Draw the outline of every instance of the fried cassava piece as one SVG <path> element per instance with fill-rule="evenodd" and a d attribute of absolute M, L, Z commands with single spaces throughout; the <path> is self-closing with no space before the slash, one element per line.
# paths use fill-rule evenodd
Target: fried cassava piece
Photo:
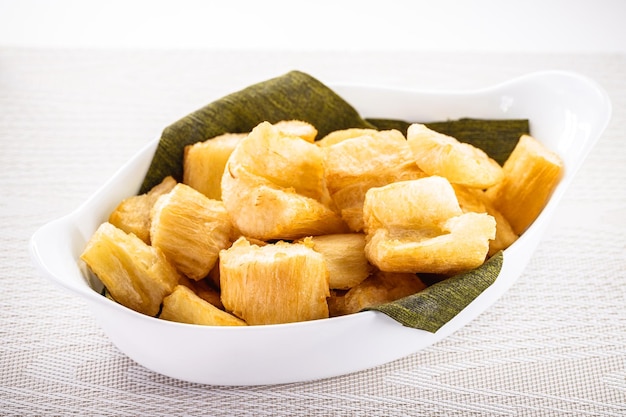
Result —
<path fill-rule="evenodd" d="M 329 274 L 329 287 L 332 289 L 349 289 L 362 282 L 372 273 L 373 269 L 366 257 L 365 250 L 366 239 L 364 233 L 349 233 L 345 234 L 333 234 L 307 237 L 301 241 L 309 246 L 317 252 L 323 255 Z"/>
<path fill-rule="evenodd" d="M 227 133 L 217 137 L 201 142 L 185 146 L 184 151 L 183 176 L 183 183 L 191 187 L 200 192 L 209 198 L 217 200 L 221 200 L 221 183 L 222 177 L 226 163 L 232 152 L 240 141 L 248 135 L 243 133 L 239 134 Z"/>
<path fill-rule="evenodd" d="M 366 308 L 371 308 L 415 294 L 427 287 L 416 274 L 376 271 L 365 280 L 349 289 L 345 294 L 334 293 L 328 301 L 332 316 L 338 316 L 356 313 Z"/>
<path fill-rule="evenodd" d="M 107 222 L 101 225 L 90 239 L 82 254 L 81 258 L 102 282 L 114 300 L 136 311 L 152 316 L 158 313 L 164 297 L 170 294 L 180 279 L 180 275 L 167 259 L 160 249 L 148 245 L 133 234 L 128 234 Z"/>
<path fill-rule="evenodd" d="M 154 205 L 160 196 L 169 193 L 177 183 L 170 175 L 159 184 L 154 187 L 148 192 L 144 194 L 130 197 L 122 201 L 110 215 L 108 221 L 112 224 L 125 232 L 134 234 L 148 244 L 150 244 L 151 213 Z"/>
<path fill-rule="evenodd" d="M 330 206 L 330 197 L 326 185 L 322 150 L 315 145 L 298 137 L 290 136 L 269 123 L 263 122 L 253 129 L 249 135 L 241 141 L 228 160 L 222 180 L 222 200 L 235 226 L 243 235 L 261 240 L 295 239 L 312 235 L 347 232 L 347 227 L 339 215 Z"/>
<path fill-rule="evenodd" d="M 151 227 L 151 240 L 153 246 L 161 249 L 170 262 L 184 275 L 195 280 L 199 280 L 207 276 L 218 260 L 219 251 L 229 246 L 232 226 L 229 216 L 222 202 L 210 199 L 187 185 L 177 184 L 169 193 L 162 196 L 158 199 L 153 208 Z"/>
<path fill-rule="evenodd" d="M 536 218 L 544 207 L 559 181 L 563 172 L 563 164 L 559 157 L 531 136 L 524 134 L 503 166 L 504 176 L 503 180 L 489 188 L 486 193 L 494 208 L 504 215 L 511 225 L 514 232 L 518 234 L 522 234 Z"/>
<path fill-rule="evenodd" d="M 366 256 L 380 270 L 391 272 L 431 273 L 448 274 L 464 272 L 482 265 L 486 258 L 489 248 L 489 241 L 495 238 L 496 228 L 495 218 L 485 213 L 462 212 L 451 184 L 444 177 L 433 176 L 422 179 L 398 182 L 382 187 L 370 189 L 366 195 L 364 206 L 364 218 L 367 235 Z"/>
<path fill-rule="evenodd" d="M 502 177 L 502 167 L 482 150 L 467 143 L 463 143 L 452 137 L 434 131 L 422 124 L 412 124 L 407 130 L 407 141 L 411 149 L 415 162 L 426 174 L 445 177 L 452 183 L 477 188 L 486 188 L 499 182 Z"/>
<path fill-rule="evenodd" d="M 367 129 L 349 129 L 330 133 L 319 142 L 324 152 L 325 176 L 327 185 L 334 204 L 351 231 L 356 232 L 362 232 L 364 227 L 363 218 L 363 204 L 367 190 L 399 181 L 420 178 L 426 175 L 417 165 L 405 137 L 398 130 L 378 131 Z"/>
<path fill-rule="evenodd" d="M 323 256 L 303 243 L 294 243 L 280 242 L 263 246 L 252 245 L 244 238 L 240 238 L 228 249 L 220 252 L 220 284 L 222 295 L 222 301 L 226 309 L 251 325 L 286 323 L 318 319 L 330 317 L 326 300 L 329 295 L 329 276 Z"/>
<path fill-rule="evenodd" d="M 166 320 L 192 324 L 224 326 L 246 326 L 245 322 L 222 310 L 198 296 L 195 292 L 186 286 L 178 285 L 174 289 L 163 301 L 163 307 L 159 317 Z"/>

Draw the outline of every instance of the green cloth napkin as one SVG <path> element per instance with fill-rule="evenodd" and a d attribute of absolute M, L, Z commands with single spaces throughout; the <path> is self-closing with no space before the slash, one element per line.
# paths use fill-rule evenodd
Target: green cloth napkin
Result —
<path fill-rule="evenodd" d="M 217 100 L 196 111 L 165 128 L 139 192 L 143 194 L 162 181 L 164 177 L 171 175 L 178 180 L 182 180 L 184 147 L 229 132 L 247 132 L 263 121 L 275 122 L 295 119 L 308 122 L 317 128 L 319 139 L 332 131 L 351 127 L 384 129 L 395 128 L 405 132 L 410 122 L 385 119 L 363 119 L 353 107 L 329 88 L 311 76 L 299 71 L 292 71 L 284 75 L 255 84 Z M 388 315 L 406 326 L 434 332 L 456 315 L 497 278 L 502 264 L 501 252 L 475 271 L 446 279 L 431 286 L 419 293 L 394 302 L 381 305 L 372 309 Z M 446 121 L 426 124 L 442 129 L 442 133 L 454 133 L 459 140 L 473 140 L 482 129 L 490 131 L 491 140 L 481 146 L 489 155 L 498 155 L 499 159 L 505 158 L 523 133 L 528 133 L 528 122 L 524 120 L 510 122 L 468 119 L 459 122 L 470 126 L 471 133 L 466 135 L 461 125 L 457 126 L 455 121 Z"/>

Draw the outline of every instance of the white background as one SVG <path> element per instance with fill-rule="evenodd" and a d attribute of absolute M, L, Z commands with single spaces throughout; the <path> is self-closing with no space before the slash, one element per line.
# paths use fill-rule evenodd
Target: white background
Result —
<path fill-rule="evenodd" d="M 141 48 L 308 49 L 360 50 L 365 49 L 398 49 L 452 51 L 505 52 L 626 53 L 626 1 L 620 0 L 399 0 L 296 1 L 276 0 L 255 1 L 249 0 L 208 1 L 190 0 L 107 0 L 95 1 L 61 0 L 55 1 L 33 0 L 0 0 L 0 46 Z"/>

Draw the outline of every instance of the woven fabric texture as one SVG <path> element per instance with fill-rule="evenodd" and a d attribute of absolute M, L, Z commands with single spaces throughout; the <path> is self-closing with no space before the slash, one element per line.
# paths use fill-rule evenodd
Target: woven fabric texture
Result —
<path fill-rule="evenodd" d="M 208 416 L 626 416 L 626 132 L 626 55 L 518 55 L 381 52 L 291 52 L 43 50 L 0 49 L 0 366 L 0 416 L 82 415 L 87 416 Z M 296 68 L 327 82 L 369 83 L 425 89 L 452 89 L 482 87 L 539 69 L 568 69 L 592 77 L 608 91 L 614 104 L 612 121 L 568 191 L 551 226 L 520 279 L 496 304 L 455 334 L 422 351 L 380 367 L 332 379 L 275 386 L 243 387 L 204 386 L 167 378 L 139 366 L 115 348 L 103 334 L 83 301 L 39 276 L 28 255 L 28 239 L 42 225 L 73 210 L 146 143 L 158 136 L 165 126 L 214 99 L 258 81 Z"/>

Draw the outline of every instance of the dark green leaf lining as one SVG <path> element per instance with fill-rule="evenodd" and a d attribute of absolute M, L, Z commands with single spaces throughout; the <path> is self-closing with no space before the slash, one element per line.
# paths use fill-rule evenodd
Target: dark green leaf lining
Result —
<path fill-rule="evenodd" d="M 416 294 L 388 303 L 366 309 L 383 312 L 405 326 L 435 332 L 454 317 L 496 280 L 501 270 L 503 259 L 503 252 L 498 252 L 480 267 L 465 273 L 457 275 L 432 285 Z"/>

